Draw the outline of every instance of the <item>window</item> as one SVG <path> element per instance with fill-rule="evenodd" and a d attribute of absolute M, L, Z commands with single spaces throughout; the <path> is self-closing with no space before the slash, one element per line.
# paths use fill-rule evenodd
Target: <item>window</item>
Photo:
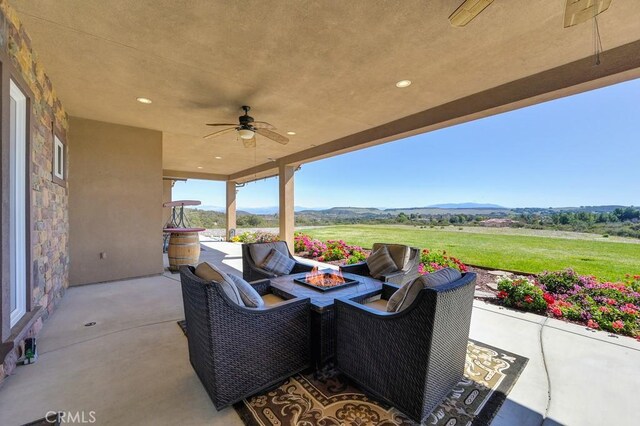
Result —
<path fill-rule="evenodd" d="M 10 327 L 14 326 L 26 312 L 26 287 L 27 283 L 26 276 L 26 179 L 27 115 L 27 97 L 11 79 L 10 84 L 10 120 L 9 124 L 10 140 L 10 237 L 9 245 L 10 271 L 9 297 L 10 301 Z"/>
<path fill-rule="evenodd" d="M 52 180 L 55 183 L 62 186 L 66 186 L 66 145 L 62 138 L 54 133 L 53 146 Z"/>
<path fill-rule="evenodd" d="M 54 136 L 54 152 L 53 173 L 54 177 L 61 180 L 65 180 L 65 147 L 62 141 L 57 137 L 59 136 Z"/>

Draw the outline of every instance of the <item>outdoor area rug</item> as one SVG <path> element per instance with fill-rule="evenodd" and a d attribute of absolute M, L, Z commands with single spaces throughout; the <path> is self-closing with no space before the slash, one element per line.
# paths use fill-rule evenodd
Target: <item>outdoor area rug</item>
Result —
<path fill-rule="evenodd" d="M 396 409 L 367 396 L 345 377 L 334 370 L 328 369 L 319 374 L 299 374 L 290 378 L 278 387 L 254 396 L 233 406 L 246 424 L 252 426 L 292 425 L 355 426 L 373 426 L 412 425 L 416 424 Z M 427 425 L 482 425 L 489 424 L 503 403 L 514 384 L 528 362 L 527 358 L 475 341 L 470 340 L 468 344 L 464 378 L 423 423 Z M 183 320 L 178 323 L 186 334 Z"/>

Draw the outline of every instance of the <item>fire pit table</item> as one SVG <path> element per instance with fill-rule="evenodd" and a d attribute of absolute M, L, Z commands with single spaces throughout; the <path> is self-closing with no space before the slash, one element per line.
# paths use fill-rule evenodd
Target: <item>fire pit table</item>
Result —
<path fill-rule="evenodd" d="M 311 335 L 313 360 L 317 370 L 323 367 L 335 354 L 336 339 L 335 330 L 334 304 L 335 298 L 346 298 L 361 302 L 371 297 L 382 288 L 383 283 L 370 277 L 365 277 L 353 274 L 343 273 L 345 283 L 332 286 L 334 288 L 316 288 L 307 282 L 305 273 L 298 274 L 286 275 L 271 279 L 271 286 L 276 289 L 303 298 L 309 297 L 311 302 Z M 320 271 L 320 274 L 338 272 L 333 270 Z"/>

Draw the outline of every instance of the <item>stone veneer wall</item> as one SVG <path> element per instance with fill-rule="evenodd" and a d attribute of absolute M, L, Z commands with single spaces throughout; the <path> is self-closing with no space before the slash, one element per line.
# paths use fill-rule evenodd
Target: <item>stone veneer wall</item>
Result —
<path fill-rule="evenodd" d="M 53 311 L 62 297 L 68 285 L 69 258 L 68 253 L 68 197 L 67 188 L 54 183 L 52 179 L 53 135 L 52 124 L 61 137 L 66 141 L 68 125 L 67 115 L 50 81 L 31 46 L 31 41 L 14 10 L 8 5 L 6 0 L 0 0 L 0 47 L 33 94 L 31 101 L 32 117 L 31 127 L 32 199 L 31 213 L 33 217 L 32 242 L 32 276 L 31 307 L 39 305 L 44 308 L 44 313 L 26 333 L 25 337 L 36 335 L 41 328 L 42 324 Z M 0 383 L 15 367 L 15 358 L 17 354 L 15 350 L 4 359 L 0 359 Z"/>

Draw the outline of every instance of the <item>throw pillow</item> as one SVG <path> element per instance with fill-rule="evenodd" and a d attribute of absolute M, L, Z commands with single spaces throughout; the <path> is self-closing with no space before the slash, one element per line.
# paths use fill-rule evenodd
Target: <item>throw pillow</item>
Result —
<path fill-rule="evenodd" d="M 232 301 L 240 306 L 245 306 L 245 305 L 235 284 L 227 274 L 208 262 L 203 262 L 198 265 L 195 270 L 195 275 L 204 280 L 212 282 L 220 286 L 223 291 Z"/>
<path fill-rule="evenodd" d="M 417 297 L 420 291 L 425 288 L 432 288 L 458 280 L 462 277 L 461 273 L 456 269 L 452 268 L 446 268 L 435 272 L 418 277 L 413 281 L 404 285 L 393 294 L 389 299 L 387 303 L 387 312 L 399 312 L 405 309 L 412 304 Z"/>
<path fill-rule="evenodd" d="M 264 269 L 277 275 L 284 275 L 289 274 L 295 265 L 295 261 L 289 257 L 283 254 L 279 251 L 273 248 L 261 266 Z"/>
<path fill-rule="evenodd" d="M 397 267 L 386 246 L 382 246 L 377 250 L 372 253 L 368 258 L 366 262 L 370 272 L 371 276 L 378 279 L 383 275 L 393 272 L 398 271 Z"/>
<path fill-rule="evenodd" d="M 264 307 L 265 304 L 262 298 L 252 285 L 242 278 L 238 276 L 232 274 L 228 274 L 229 278 L 234 282 L 242 300 L 247 307 L 260 308 Z"/>
<path fill-rule="evenodd" d="M 257 266 L 261 266 L 265 261 L 268 256 L 273 249 L 277 250 L 283 254 L 288 256 L 289 251 L 286 242 L 280 241 L 265 243 L 254 243 L 248 245 L 251 258 Z"/>

